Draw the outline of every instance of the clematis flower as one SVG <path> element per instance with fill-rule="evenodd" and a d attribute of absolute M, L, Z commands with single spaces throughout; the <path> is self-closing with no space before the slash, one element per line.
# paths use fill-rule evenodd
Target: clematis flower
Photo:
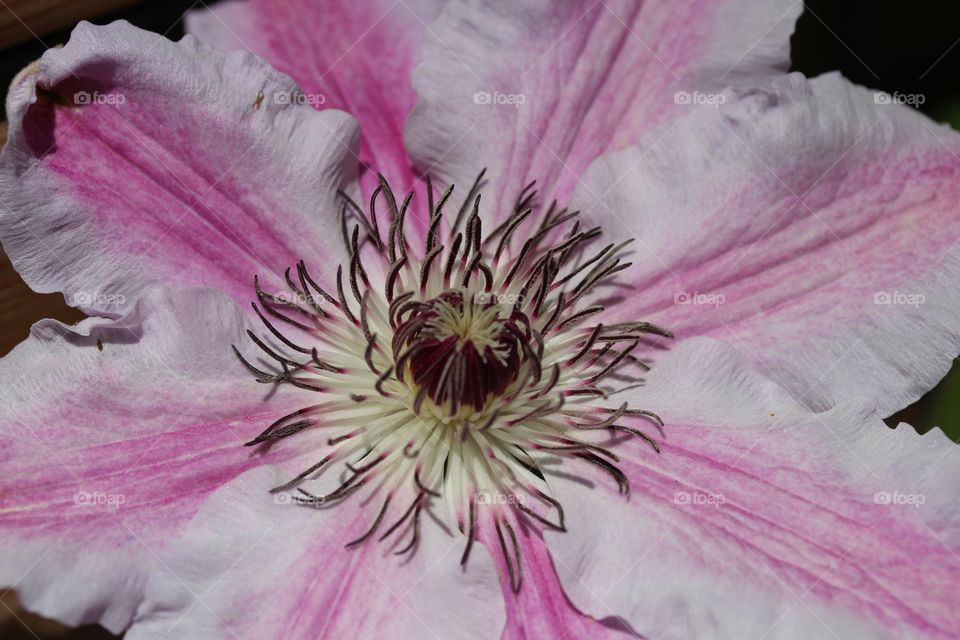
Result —
<path fill-rule="evenodd" d="M 48 51 L 12 83 L 7 104 L 11 132 L 0 162 L 0 239 L 20 274 L 37 291 L 58 291 L 92 317 L 72 327 L 45 320 L 3 361 L 0 583 L 16 588 L 27 608 L 69 623 L 98 622 L 129 637 L 353 637 L 950 638 L 960 634 L 954 595 L 960 582 L 960 514 L 950 498 L 960 474 L 954 445 L 937 429 L 921 437 L 907 424 L 888 430 L 881 419 L 916 399 L 942 377 L 959 351 L 960 141 L 955 133 L 838 77 L 787 75 L 788 40 L 800 3 L 716 0 L 702 3 L 382 3 L 232 2 L 192 15 L 192 35 L 177 43 L 122 23 L 78 26 L 65 47 Z"/>

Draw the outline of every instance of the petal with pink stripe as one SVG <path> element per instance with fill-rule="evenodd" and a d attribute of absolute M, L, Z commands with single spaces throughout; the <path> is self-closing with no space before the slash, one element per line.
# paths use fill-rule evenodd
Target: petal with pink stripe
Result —
<path fill-rule="evenodd" d="M 485 212 L 492 216 L 507 215 L 524 184 L 536 178 L 544 198 L 567 199 L 592 159 L 652 137 L 695 104 L 712 99 L 723 86 L 765 82 L 789 67 L 789 36 L 804 5 L 795 1 L 702 0 L 683 2 L 664 0 L 473 2 L 455 0 L 446 4 L 426 36 L 422 61 L 415 71 L 413 84 L 421 98 L 405 127 L 407 148 L 420 169 L 430 169 L 445 182 L 467 187 L 484 167 L 490 186 L 484 190 Z"/>
<path fill-rule="evenodd" d="M 497 638 L 504 624 L 503 603 L 493 562 L 483 549 L 472 558 L 467 572 L 457 563 L 462 549 L 463 536 L 449 534 L 431 516 L 425 517 L 413 555 L 393 555 L 406 540 L 391 543 L 372 540 L 348 549 L 344 545 L 368 529 L 371 509 L 349 504 L 318 508 L 272 501 L 266 492 L 289 478 L 287 473 L 266 467 L 248 472 L 213 495 L 191 523 L 183 538 L 163 554 L 166 571 L 155 574 L 148 588 L 148 601 L 126 637 L 135 640 L 170 637 L 304 639 L 377 637 L 462 639 Z"/>
<path fill-rule="evenodd" d="M 99 622 L 117 633 L 128 625 L 142 598 L 147 575 L 156 565 L 155 555 L 173 540 L 208 494 L 251 466 L 281 461 L 295 455 L 287 446 L 254 452 L 241 446 L 280 413 L 304 406 L 304 398 L 288 391 L 267 396 L 269 389 L 251 380 L 230 350 L 230 343 L 240 343 L 245 323 L 241 313 L 224 294 L 206 290 L 158 291 L 147 294 L 123 320 L 86 319 L 76 328 L 45 320 L 34 327 L 32 336 L 0 361 L 4 398 L 0 414 L 0 456 L 4 471 L 0 486 L 0 584 L 17 589 L 26 608 L 71 624 Z"/>
<path fill-rule="evenodd" d="M 564 591 L 541 532 L 533 527 L 534 521 L 516 522 L 511 532 L 499 534 L 488 519 L 481 526 L 481 537 L 496 565 L 500 577 L 506 611 L 506 622 L 500 640 L 520 640 L 530 638 L 596 638 L 606 640 L 624 640 L 637 637 L 624 620 L 613 614 L 599 620 L 583 613 L 572 604 Z M 511 573 L 518 570 L 504 558 L 509 557 L 513 563 L 512 541 L 515 537 L 518 546 L 522 579 L 521 589 L 516 592 L 511 583 Z M 499 535 L 504 536 L 505 554 L 499 543 Z"/>
<path fill-rule="evenodd" d="M 797 406 L 782 389 L 752 372 L 747 361 L 729 346 L 705 338 L 688 341 L 662 359 L 645 388 L 629 392 L 640 406 L 656 406 L 665 419 L 660 456 L 626 442 L 615 450 L 633 489 L 628 499 L 618 493 L 609 478 L 587 472 L 578 483 L 554 476 L 549 481 L 567 513 L 567 533 L 546 532 L 547 542 L 566 592 L 577 607 L 595 616 L 621 615 L 643 636 L 673 639 L 696 637 L 793 639 L 817 637 L 950 638 L 960 635 L 960 617 L 953 598 L 960 585 L 960 522 L 954 494 L 960 475 L 958 447 L 937 430 L 921 437 L 908 424 L 890 430 L 876 416 L 843 407 L 817 415 Z"/>
<path fill-rule="evenodd" d="M 417 100 L 410 82 L 413 67 L 419 57 L 424 33 L 442 4 L 439 0 L 419 0 L 399 2 L 380 0 L 361 2 L 342 0 L 319 2 L 308 0 L 232 0 L 187 13 L 187 29 L 202 40 L 224 50 L 249 49 L 279 70 L 290 75 L 303 89 L 305 97 L 315 108 L 341 108 L 358 118 L 362 131 L 359 159 L 366 168 L 361 178 L 367 197 L 377 185 L 376 172 L 383 173 L 398 191 L 405 191 L 414 186 L 415 176 L 403 145 L 403 123 Z"/>
<path fill-rule="evenodd" d="M 5 206 L 0 217 L 0 240 L 20 274 L 37 292 L 65 291 L 69 303 L 91 312 L 121 313 L 144 287 L 159 284 L 218 286 L 246 304 L 254 273 L 261 273 L 267 286 L 300 258 L 313 263 L 342 255 L 327 230 L 338 214 L 335 189 L 349 182 L 355 165 L 356 122 L 334 109 L 319 113 L 304 104 L 280 104 L 273 96 L 297 92 L 296 84 L 246 52 L 223 54 L 198 43 L 191 35 L 178 44 L 120 21 L 103 27 L 80 23 L 65 46 L 49 50 L 15 79 L 8 96 L 9 140 L 0 157 L 0 188 Z"/>
<path fill-rule="evenodd" d="M 960 350 L 960 135 L 905 106 L 889 103 L 833 74 L 810 80 L 792 74 L 763 89 L 735 95 L 719 110 L 704 108 L 683 120 L 650 149 L 635 148 L 598 161 L 574 201 L 602 221 L 612 237 L 635 237 L 628 300 L 614 310 L 619 317 L 642 317 L 668 327 L 681 338 L 707 334 L 730 342 L 767 374 L 817 411 L 854 399 L 886 416 L 913 402 L 941 379 Z"/>

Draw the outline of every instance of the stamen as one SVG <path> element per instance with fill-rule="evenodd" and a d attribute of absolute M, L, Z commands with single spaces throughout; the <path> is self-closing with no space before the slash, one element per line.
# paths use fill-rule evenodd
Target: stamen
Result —
<path fill-rule="evenodd" d="M 413 535 L 409 544 L 405 547 L 395 552 L 394 555 L 403 555 L 415 548 L 419 540 L 420 522 L 420 515 L 422 508 L 422 504 L 418 502 L 414 512 L 413 523 Z"/>
<path fill-rule="evenodd" d="M 359 492 L 358 509 L 380 502 L 380 508 L 347 547 L 392 538 L 398 555 L 417 552 L 423 510 L 433 509 L 436 498 L 449 503 L 466 541 L 460 564 L 466 565 L 478 532 L 496 532 L 496 542 L 480 534 L 481 542 L 499 547 L 512 591 L 521 590 L 525 571 L 515 524 L 527 530 L 567 530 L 562 505 L 550 495 L 549 479 L 541 467 L 550 460 L 596 467 L 614 479 L 621 494 L 629 494 L 629 481 L 618 465 L 623 441 L 637 437 L 659 454 L 659 444 L 633 423 L 644 419 L 662 432 L 663 420 L 652 412 L 606 401 L 611 393 L 635 385 L 650 366 L 634 352 L 672 333 L 648 322 L 590 323 L 600 312 L 610 317 L 616 305 L 602 304 L 600 291 L 629 266 L 623 255 L 630 242 L 610 243 L 598 250 L 590 249 L 601 233 L 599 226 L 582 230 L 578 214 L 552 202 L 544 210 L 537 202 L 536 182 L 525 184 L 509 215 L 489 233 L 483 231 L 482 171 L 459 204 L 451 225 L 443 225 L 444 211 L 456 191 L 449 185 L 436 200 L 432 179 L 426 177 L 428 223 L 422 247 L 408 241 L 405 219 L 414 204 L 412 191 L 399 198 L 381 175 L 366 211 L 341 190 L 340 227 L 347 262 L 338 266 L 330 294 L 315 281 L 302 259 L 283 273 L 290 295 L 266 293 L 255 275 L 253 309 L 263 325 L 263 336 L 248 330 L 248 338 L 262 353 L 254 365 L 232 344 L 236 356 L 258 382 L 318 393 L 324 396 L 275 420 L 245 446 L 267 446 L 318 428 L 330 431 L 317 447 L 319 460 L 271 492 L 297 491 L 292 501 L 307 506 L 338 504 Z M 344 471 L 335 490 L 317 496 L 301 486 L 327 473 L 335 461 Z M 377 205 L 387 209 L 386 235 L 382 237 Z M 391 516 L 391 505 L 410 499 L 398 516 Z M 389 514 L 393 521 L 378 535 Z"/>
<path fill-rule="evenodd" d="M 523 570 L 519 547 L 512 527 L 505 521 L 502 522 L 503 526 L 507 529 L 514 551 L 514 557 L 512 560 L 508 552 L 501 527 L 501 521 L 499 519 L 495 525 L 501 549 L 508 569 L 511 587 L 514 593 L 519 593 L 522 586 L 523 574 Z"/>
<path fill-rule="evenodd" d="M 358 538 L 346 543 L 345 547 L 349 548 L 362 543 L 372 536 L 379 526 L 389 506 L 391 500 L 391 496 L 388 496 L 384 501 L 380 511 L 368 531 Z"/>

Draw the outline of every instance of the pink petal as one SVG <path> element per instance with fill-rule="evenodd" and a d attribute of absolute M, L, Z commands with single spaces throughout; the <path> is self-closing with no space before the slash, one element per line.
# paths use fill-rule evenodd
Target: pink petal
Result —
<path fill-rule="evenodd" d="M 636 637 L 622 621 L 616 618 L 600 621 L 582 613 L 570 602 L 563 590 L 554 565 L 541 535 L 529 528 L 518 526 L 515 531 L 520 548 L 523 582 L 519 594 L 511 588 L 510 571 L 500 546 L 498 536 L 493 526 L 487 526 L 482 532 L 484 543 L 488 548 L 499 573 L 506 610 L 506 623 L 500 640 L 519 640 L 529 638 L 578 638 L 623 639 Z"/>
<path fill-rule="evenodd" d="M 157 291 L 148 294 L 123 321 L 88 319 L 73 328 L 48 320 L 35 325 L 32 336 L 0 361 L 4 400 L 0 413 L 0 456 L 4 471 L 0 485 L 0 585 L 16 588 L 27 608 L 71 624 L 98 622 L 117 632 L 127 626 L 142 598 L 146 576 L 156 564 L 155 555 L 170 542 L 209 493 L 249 467 L 293 455 L 283 447 L 266 453 L 241 447 L 279 414 L 305 405 L 291 392 L 266 395 L 270 389 L 251 380 L 230 350 L 230 343 L 243 344 L 243 315 L 224 294 L 207 290 Z"/>
<path fill-rule="evenodd" d="M 393 556 L 394 546 L 373 540 L 346 550 L 343 545 L 365 531 L 377 512 L 374 505 L 339 504 L 325 509 L 277 503 L 267 492 L 290 477 L 269 467 L 250 471 L 213 495 L 190 525 L 186 535 L 162 556 L 168 571 L 156 573 L 148 590 L 149 600 L 127 637 L 131 640 L 150 638 L 274 638 L 295 639 L 379 637 L 464 639 L 496 638 L 504 624 L 503 605 L 493 564 L 482 548 L 471 560 L 469 571 L 463 572 L 458 561 L 463 545 L 462 536 L 445 533 L 430 516 L 423 516 L 420 541 L 413 557 Z"/>
<path fill-rule="evenodd" d="M 625 445 L 615 448 L 633 489 L 629 499 L 618 495 L 609 478 L 586 472 L 592 488 L 557 477 L 549 481 L 567 513 L 567 533 L 547 532 L 547 541 L 564 587 L 576 607 L 597 617 L 619 613 L 642 635 L 657 638 L 810 638 L 814 637 L 953 638 L 960 634 L 960 615 L 954 601 L 960 582 L 960 524 L 954 493 L 960 477 L 957 449 L 938 429 L 922 437 L 906 424 L 889 430 L 877 417 L 843 409 L 815 415 L 797 406 L 779 387 L 751 372 L 748 362 L 729 346 L 707 339 L 695 339 L 672 351 L 650 375 L 648 386 L 631 392 L 631 404 L 656 409 L 666 419 L 659 456 L 646 447 Z"/>
<path fill-rule="evenodd" d="M 362 130 L 359 160 L 369 168 L 362 179 L 368 197 L 377 184 L 376 172 L 383 172 L 397 191 L 405 191 L 413 186 L 415 181 L 411 165 L 403 146 L 403 123 L 417 100 L 409 80 L 419 54 L 426 24 L 433 19 L 441 4 L 440 0 L 418 0 L 411 2 L 333 0 L 321 3 L 308 0 L 232 0 L 189 13 L 187 17 L 188 30 L 202 40 L 225 50 L 247 48 L 296 80 L 318 108 L 338 108 L 349 112 L 359 120 Z"/>
<path fill-rule="evenodd" d="M 754 2 L 739 0 L 581 2 L 568 0 L 557 2 L 519 3 L 449 2 L 429 30 L 421 63 L 415 71 L 413 83 L 421 99 L 407 123 L 407 147 L 419 168 L 432 171 L 446 182 L 468 187 L 482 168 L 488 167 L 489 186 L 484 191 L 485 210 L 493 215 L 510 211 L 522 186 L 535 178 L 545 197 L 567 198 L 590 162 L 600 155 L 638 142 L 692 107 L 674 104 L 676 92 L 711 92 L 730 84 L 760 81 L 788 68 L 789 37 L 803 4 L 785 0 Z"/>
<path fill-rule="evenodd" d="M 598 161 L 574 203 L 601 218 L 610 237 L 631 236 L 637 240 L 629 274 L 633 291 L 615 313 L 657 322 L 681 336 L 708 335 L 729 341 L 807 405 L 821 410 L 855 397 L 886 416 L 916 400 L 945 374 L 960 349 L 960 252 L 960 135 L 934 123 L 908 107 L 875 103 L 875 94 L 832 75 L 808 81 L 795 74 L 777 81 L 770 89 L 734 96 L 722 110 L 704 108 L 679 123 L 657 143 Z"/>
<path fill-rule="evenodd" d="M 221 287 L 246 305 L 251 296 L 252 276 L 259 272 L 268 285 L 300 257 L 313 263 L 341 253 L 328 230 L 338 214 L 335 190 L 349 179 L 357 133 L 355 121 L 338 111 L 316 112 L 307 106 L 276 103 L 274 94 L 297 91 L 294 84 L 247 53 L 221 54 L 189 37 L 177 43 L 119 21 L 103 28 L 81 22 L 65 47 L 49 50 L 14 81 L 8 98 L 9 138 L 0 161 L 0 185 L 6 206 L 0 219 L 0 239 L 18 271 L 33 288 L 42 292 L 65 291 L 69 303 L 85 310 L 117 312 L 128 307 L 141 288 L 160 282 Z"/>

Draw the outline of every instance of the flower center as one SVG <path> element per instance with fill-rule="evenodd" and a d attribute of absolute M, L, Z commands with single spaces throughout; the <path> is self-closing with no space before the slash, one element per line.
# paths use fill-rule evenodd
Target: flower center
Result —
<path fill-rule="evenodd" d="M 643 429 L 663 427 L 657 415 L 610 399 L 613 393 L 634 385 L 649 367 L 634 352 L 671 333 L 645 322 L 592 322 L 609 311 L 610 288 L 623 268 L 625 242 L 592 249 L 601 229 L 583 229 L 577 215 L 555 205 L 541 209 L 531 182 L 521 193 L 506 220 L 484 235 L 479 210 L 482 173 L 453 217 L 444 214 L 453 186 L 437 198 L 427 178 L 428 208 L 422 246 L 412 246 L 406 239 L 406 219 L 413 193 L 399 203 L 383 177 L 366 213 L 343 193 L 342 230 L 347 256 L 329 291 L 317 282 L 303 261 L 285 272 L 283 290 L 270 294 L 254 279 L 257 301 L 252 305 L 267 333 L 246 332 L 261 354 L 255 360 L 233 347 L 240 361 L 262 384 L 287 385 L 310 398 L 302 408 L 278 419 L 247 445 L 264 445 L 305 432 L 325 436 L 315 445 L 318 461 L 273 492 L 297 491 L 296 502 L 312 506 L 340 504 L 359 492 L 358 505 L 380 504 L 368 529 L 346 547 L 363 543 L 382 530 L 378 539 L 393 538 L 400 555 L 416 549 L 422 512 L 442 504 L 467 541 L 461 563 L 466 563 L 475 539 L 502 552 L 513 589 L 520 590 L 523 573 L 516 527 L 565 529 L 562 506 L 550 495 L 549 476 L 555 462 L 591 464 L 610 474 L 623 494 L 630 488 L 617 454 L 625 437 L 637 437 L 659 453 L 657 442 Z M 381 233 L 376 206 L 385 202 L 391 218 L 385 238 Z M 328 490 L 315 489 L 332 475 L 336 480 Z"/>
<path fill-rule="evenodd" d="M 447 290 L 434 299 L 413 306 L 408 317 L 399 327 L 393 338 L 393 353 L 399 369 L 404 367 L 416 390 L 415 408 L 418 413 L 425 399 L 429 398 L 441 413 L 454 418 L 464 412 L 462 419 L 469 419 L 470 412 L 479 412 L 495 397 L 503 393 L 517 378 L 522 362 L 520 341 L 524 338 L 518 326 L 518 319 L 504 318 L 499 304 L 493 301 L 493 295 L 471 294 L 462 290 Z"/>

